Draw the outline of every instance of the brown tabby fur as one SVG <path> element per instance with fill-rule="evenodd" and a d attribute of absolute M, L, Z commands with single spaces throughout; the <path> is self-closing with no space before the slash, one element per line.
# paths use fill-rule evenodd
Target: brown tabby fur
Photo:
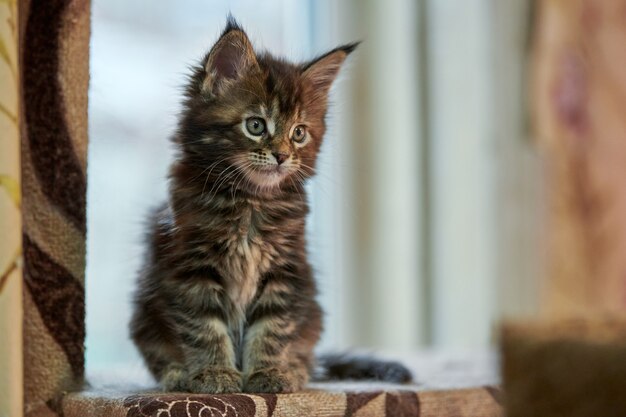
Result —
<path fill-rule="evenodd" d="M 256 54 L 243 30 L 230 18 L 229 23 L 216 44 L 190 77 L 184 107 L 175 139 L 179 154 L 171 167 L 169 200 L 150 219 L 147 257 L 140 276 L 131 333 L 150 370 L 166 390 L 219 393 L 226 392 L 289 392 L 300 389 L 307 382 L 314 363 L 313 350 L 322 329 L 320 308 L 315 299 L 316 287 L 305 251 L 305 219 L 308 210 L 302 183 L 314 173 L 316 159 L 324 134 L 328 91 L 346 57 L 357 45 L 353 44 L 340 47 L 308 63 L 296 65 L 267 54 Z M 245 130 L 245 120 L 250 117 L 263 117 L 268 125 L 267 133 L 254 141 Z M 307 141 L 301 146 L 291 139 L 294 125 L 306 125 Z M 277 155 L 287 159 L 279 165 Z"/>

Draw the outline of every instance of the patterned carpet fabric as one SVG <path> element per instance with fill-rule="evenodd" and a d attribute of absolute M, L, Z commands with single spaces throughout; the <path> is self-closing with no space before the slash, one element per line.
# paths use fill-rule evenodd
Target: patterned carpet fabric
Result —
<path fill-rule="evenodd" d="M 19 13 L 22 103 L 21 108 L 21 153 L 24 278 L 24 320 L 23 324 L 24 364 L 24 394 L 26 415 L 39 416 L 54 415 L 59 394 L 64 391 L 76 389 L 82 385 L 84 361 L 84 287 L 86 215 L 87 93 L 89 74 L 89 45 L 90 3 L 84 0 L 22 0 L 18 3 Z"/>
<path fill-rule="evenodd" d="M 146 369 L 139 366 L 107 366 L 98 370 L 90 369 L 86 376 L 90 386 L 85 392 L 67 395 L 59 406 L 66 417 L 87 415 L 122 417 L 162 417 L 249 416 L 260 417 L 325 416 L 442 416 L 501 416 L 501 391 L 494 384 L 498 383 L 497 359 L 493 352 L 456 352 L 424 351 L 410 355 L 387 357 L 405 363 L 416 376 L 416 382 L 405 384 L 393 384 L 371 381 L 339 381 L 310 383 L 305 391 L 291 394 L 274 394 L 252 395 L 247 394 L 209 395 L 158 392 L 155 382 Z"/>
<path fill-rule="evenodd" d="M 217 395 L 181 394 L 139 394 L 124 396 L 113 396 L 109 393 L 90 392 L 85 394 L 73 394 L 65 398 L 62 407 L 65 417 L 77 417 L 85 415 L 101 417 L 302 417 L 327 417 L 334 416 L 357 417 L 490 417 L 503 416 L 500 404 L 501 391 L 492 387 L 466 389 L 420 392 L 409 390 L 401 390 L 342 392 L 322 389 L 291 394 L 269 394 L 257 395 L 239 394 Z"/>

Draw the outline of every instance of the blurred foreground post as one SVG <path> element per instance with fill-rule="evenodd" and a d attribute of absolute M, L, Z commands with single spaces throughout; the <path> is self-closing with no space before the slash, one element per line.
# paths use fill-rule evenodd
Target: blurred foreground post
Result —
<path fill-rule="evenodd" d="M 506 408 L 508 417 L 549 417 L 623 416 L 626 410 L 626 324 L 623 320 L 614 318 L 588 318 L 526 324 L 508 324 L 503 330 L 503 353 L 502 357 Z"/>
<path fill-rule="evenodd" d="M 626 2 L 611 0 L 578 1 L 558 0 L 544 0 L 538 2 L 534 37 L 532 111 L 536 135 L 547 156 L 550 216 L 548 275 L 544 293 L 544 311 L 551 315 L 568 315 L 593 311 L 626 312 L 626 51 L 623 47 L 626 41 Z"/>
<path fill-rule="evenodd" d="M 626 2 L 611 0 L 542 0 L 535 3 L 537 10 L 533 38 L 531 109 L 537 138 L 546 158 L 549 217 L 547 271 L 543 282 L 542 315 L 544 321 L 530 325 L 513 324 L 505 327 L 503 334 L 503 369 L 509 416 L 544 416 L 623 415 L 626 409 L 626 323 L 623 316 L 626 311 L 626 82 L 626 24 Z"/>

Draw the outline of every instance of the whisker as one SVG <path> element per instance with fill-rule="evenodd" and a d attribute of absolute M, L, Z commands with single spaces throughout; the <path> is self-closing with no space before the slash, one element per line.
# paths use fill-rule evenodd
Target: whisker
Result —
<path fill-rule="evenodd" d="M 212 187 L 209 193 L 209 200 L 213 199 L 221 186 L 226 181 L 236 173 L 236 165 L 231 165 L 225 170 L 220 173 L 214 182 Z M 219 179 L 224 176 L 221 180 Z"/>
<path fill-rule="evenodd" d="M 202 175 L 208 170 L 210 169 L 209 173 L 207 175 L 207 180 L 210 175 L 214 167 L 218 164 L 222 162 L 225 162 L 228 158 L 229 157 L 224 157 L 217 160 L 217 161 L 210 165 L 206 168 L 198 175 L 194 177 L 187 182 L 187 184 L 190 183 Z M 205 186 L 206 184 L 206 179 L 205 181 Z"/>

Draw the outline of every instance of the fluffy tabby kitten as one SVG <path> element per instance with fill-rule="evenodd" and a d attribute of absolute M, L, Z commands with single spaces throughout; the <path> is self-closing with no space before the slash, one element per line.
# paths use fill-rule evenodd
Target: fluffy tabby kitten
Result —
<path fill-rule="evenodd" d="M 150 220 L 147 257 L 140 276 L 130 333 L 150 369 L 165 390 L 215 393 L 228 392 L 288 392 L 299 390 L 307 382 L 315 364 L 313 350 L 322 329 L 320 307 L 315 299 L 316 287 L 305 251 L 305 220 L 308 210 L 302 183 L 314 174 L 316 157 L 324 136 L 328 91 L 346 57 L 355 49 L 356 44 L 341 46 L 310 62 L 293 64 L 265 53 L 257 54 L 243 31 L 232 18 L 218 41 L 190 77 L 175 142 L 179 152 L 171 168 L 169 200 L 155 212 Z M 410 373 L 400 364 L 341 357 L 327 357 L 318 362 L 327 378 L 373 378 L 397 381 L 410 380 Z"/>

